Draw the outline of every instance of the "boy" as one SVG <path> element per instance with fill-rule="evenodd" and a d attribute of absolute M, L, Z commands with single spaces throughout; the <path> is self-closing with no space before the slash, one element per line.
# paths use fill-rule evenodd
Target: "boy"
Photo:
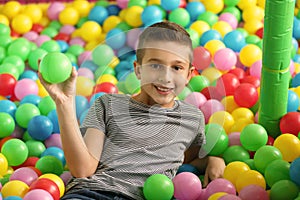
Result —
<path fill-rule="evenodd" d="M 221 177 L 225 166 L 223 159 L 216 157 L 210 157 L 198 158 L 199 150 L 205 140 L 204 125 L 204 117 L 200 110 L 181 101 L 174 100 L 188 83 L 192 75 L 194 69 L 191 65 L 193 55 L 192 44 L 188 33 L 177 24 L 169 22 L 161 22 L 146 28 L 140 36 L 137 51 L 137 60 L 134 64 L 135 73 L 141 82 L 141 92 L 133 97 L 121 94 L 106 94 L 97 99 L 90 109 L 86 118 L 80 128 L 78 128 L 74 105 L 76 70 L 73 69 L 71 76 L 66 82 L 59 84 L 47 84 L 39 74 L 41 81 L 55 102 L 60 126 L 62 144 L 69 170 L 74 177 L 68 185 L 66 194 L 62 199 L 144 199 L 142 189 L 144 182 L 150 175 L 160 173 L 172 178 L 176 175 L 177 170 L 184 160 L 196 166 L 200 171 L 205 172 L 205 184 L 211 179 Z"/>

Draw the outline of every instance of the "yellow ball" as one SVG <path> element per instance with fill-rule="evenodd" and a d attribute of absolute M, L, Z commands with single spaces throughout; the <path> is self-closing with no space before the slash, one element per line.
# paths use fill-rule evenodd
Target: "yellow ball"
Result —
<path fill-rule="evenodd" d="M 238 8 L 242 10 L 242 11 L 247 8 L 250 7 L 255 6 L 257 4 L 257 0 L 239 0 L 238 5 L 237 3 Z"/>
<path fill-rule="evenodd" d="M 223 105 L 225 109 L 225 111 L 229 112 L 230 113 L 234 110 L 239 107 L 236 103 L 234 99 L 234 96 L 230 95 L 231 96 L 225 96 L 221 101 L 221 102 Z"/>
<path fill-rule="evenodd" d="M 41 83 L 39 79 L 36 80 L 36 81 L 38 88 L 38 96 L 42 97 L 49 96 L 48 92 L 47 91 Z"/>
<path fill-rule="evenodd" d="M 205 48 L 211 53 L 211 57 L 213 57 L 215 53 L 216 52 L 221 49 L 226 48 L 225 44 L 221 41 L 220 40 L 216 40 L 214 39 L 215 40 L 211 40 L 207 42 L 204 46 L 204 48 Z"/>
<path fill-rule="evenodd" d="M 11 180 L 4 185 L 1 190 L 2 197 L 5 198 L 9 196 L 17 196 L 23 198 L 25 195 L 29 190 L 29 186 L 25 183 L 19 180 Z"/>
<path fill-rule="evenodd" d="M 201 37 L 203 33 L 209 30 L 210 30 L 210 26 L 207 22 L 200 20 L 196 20 L 198 21 L 193 22 L 190 27 L 191 29 L 196 31 L 198 33 L 199 37 Z"/>
<path fill-rule="evenodd" d="M 236 188 L 237 192 L 239 192 L 245 187 L 252 184 L 260 186 L 264 189 L 266 189 L 266 183 L 265 179 L 262 174 L 257 171 L 253 170 L 248 170 L 244 172 L 240 174 L 239 174 L 236 180 Z"/>
<path fill-rule="evenodd" d="M 255 34 L 257 30 L 263 27 L 263 22 L 259 20 L 255 19 L 251 19 L 251 20 L 246 21 L 244 25 L 244 29 L 250 34 Z"/>
<path fill-rule="evenodd" d="M 264 9 L 265 8 L 265 4 L 266 0 L 257 0 L 257 5 L 262 8 Z"/>
<path fill-rule="evenodd" d="M 15 15 L 19 14 L 22 9 L 22 5 L 17 1 L 7 1 L 9 2 L 5 3 L 1 11 L 1 14 L 5 15 L 10 21 Z"/>
<path fill-rule="evenodd" d="M 232 27 L 231 26 L 228 22 L 223 21 L 219 21 L 215 23 L 212 27 L 212 29 L 218 31 L 221 35 L 223 37 L 228 33 L 232 31 Z"/>
<path fill-rule="evenodd" d="M 231 114 L 226 111 L 218 111 L 214 113 L 210 116 L 208 123 L 215 123 L 221 125 L 224 129 L 226 133 L 229 133 L 231 128 L 235 122 L 234 119 Z"/>
<path fill-rule="evenodd" d="M 98 41 L 102 32 L 102 28 L 101 27 L 97 22 L 93 21 L 87 21 L 83 23 L 80 29 L 80 34 L 81 38 L 88 42 L 91 41 Z"/>
<path fill-rule="evenodd" d="M 205 69 L 201 72 L 201 75 L 205 76 L 209 81 L 211 83 L 219 78 L 222 74 L 219 70 L 214 67 L 209 67 Z"/>
<path fill-rule="evenodd" d="M 297 74 L 300 73 L 300 63 L 298 63 L 294 62 L 295 70 L 296 75 Z M 298 51 L 299 51 L 299 50 L 298 49 Z M 299 53 L 298 52 L 298 54 L 299 54 Z"/>
<path fill-rule="evenodd" d="M 107 17 L 104 21 L 103 24 L 103 26 L 102 27 L 104 32 L 106 33 L 113 29 L 122 21 L 120 17 L 112 15 L 112 16 Z"/>
<path fill-rule="evenodd" d="M 230 133 L 237 132 L 241 132 L 247 125 L 255 123 L 253 122 L 255 121 L 245 118 L 241 118 L 236 120 L 235 121 L 235 122 L 231 128 L 230 131 Z"/>
<path fill-rule="evenodd" d="M 0 95 L 0 100 L 7 100 L 7 98 L 3 96 Z"/>
<path fill-rule="evenodd" d="M 29 16 L 22 14 L 17 14 L 12 20 L 11 25 L 13 30 L 20 34 L 22 34 L 26 33 L 31 30 L 33 24 L 31 18 Z"/>
<path fill-rule="evenodd" d="M 116 56 L 114 56 L 112 60 L 112 61 L 107 65 L 113 69 L 117 66 L 120 62 L 119 58 Z"/>
<path fill-rule="evenodd" d="M 8 26 L 9 26 L 9 20 L 5 15 L 1 14 L 0 15 L 0 23 L 4 24 Z"/>
<path fill-rule="evenodd" d="M 2 176 L 6 174 L 8 169 L 8 162 L 5 156 L 1 153 L 0 154 L 0 175 L 2 175 Z"/>
<path fill-rule="evenodd" d="M 50 19 L 48 17 L 44 16 L 43 16 L 38 23 L 45 27 L 47 27 L 50 23 Z"/>
<path fill-rule="evenodd" d="M 71 7 L 68 7 L 66 8 L 59 13 L 59 22 L 64 25 L 76 25 L 78 22 L 80 17 L 78 12 L 75 8 Z"/>
<path fill-rule="evenodd" d="M 224 1 L 222 0 L 203 0 L 202 2 L 205 7 L 206 10 L 211 12 L 215 14 L 217 14 L 221 12 L 223 10 L 224 6 Z"/>
<path fill-rule="evenodd" d="M 160 5 L 161 4 L 161 0 L 148 0 L 148 5 Z"/>
<path fill-rule="evenodd" d="M 279 149 L 282 154 L 284 160 L 288 162 L 291 162 L 297 158 L 300 157 L 300 143 L 299 139 L 295 135 L 287 133 L 283 134 L 282 134 L 275 139 L 273 145 L 275 147 Z"/>
<path fill-rule="evenodd" d="M 264 9 L 258 6 L 253 6 L 245 8 L 242 14 L 242 17 L 244 21 L 251 21 L 249 20 L 255 19 L 261 21 L 264 19 Z"/>
<path fill-rule="evenodd" d="M 126 14 L 127 10 L 127 8 L 124 9 L 123 9 L 119 12 L 119 16 L 122 21 L 126 20 L 125 19 Z"/>
<path fill-rule="evenodd" d="M 242 48 L 239 55 L 240 60 L 243 65 L 247 67 L 251 67 L 252 64 L 257 61 L 262 59 L 262 50 L 257 46 L 253 44 L 248 44 Z"/>
<path fill-rule="evenodd" d="M 238 177 L 240 174 L 249 170 L 250 170 L 250 168 L 246 163 L 239 161 L 233 161 L 226 166 L 224 170 L 223 177 L 224 178 L 231 182 L 234 185 L 236 185 L 236 181 Z"/>
<path fill-rule="evenodd" d="M 100 84 L 104 82 L 109 82 L 115 85 L 119 82 L 118 81 L 116 77 L 110 74 L 104 74 L 98 78 L 96 82 L 96 84 Z"/>
<path fill-rule="evenodd" d="M 40 7 L 34 4 L 30 4 L 28 5 L 24 8 L 24 9 L 22 13 L 30 17 L 33 23 L 37 23 L 42 19 L 43 13 Z"/>
<path fill-rule="evenodd" d="M 72 7 L 76 9 L 78 12 L 80 17 L 84 17 L 88 16 L 89 12 L 90 12 L 91 6 L 89 2 L 85 0 L 77 0 L 73 2 L 72 3 Z"/>
<path fill-rule="evenodd" d="M 240 108 L 237 108 L 231 112 L 231 114 L 235 120 L 242 119 L 240 118 L 245 118 L 250 120 L 254 120 L 254 115 L 252 111 L 248 108 L 242 107 L 238 107 Z"/>
<path fill-rule="evenodd" d="M 93 91 L 95 83 L 94 81 L 86 77 L 82 76 L 78 76 L 77 78 L 76 87 L 76 95 L 79 95 L 87 97 L 91 95 Z"/>
<path fill-rule="evenodd" d="M 221 197 L 226 195 L 229 193 L 223 192 L 219 192 L 215 193 L 210 196 L 209 196 L 208 200 L 217 200 Z"/>
<path fill-rule="evenodd" d="M 142 11 L 143 13 L 143 8 L 139 6 L 133 6 L 129 8 L 128 8 L 127 12 L 126 10 L 125 22 L 129 25 L 133 27 L 138 27 L 142 25 L 143 23 L 141 17 Z"/>
<path fill-rule="evenodd" d="M 55 174 L 46 173 L 48 174 L 44 174 L 39 177 L 40 178 L 47 178 L 53 181 L 54 182 L 55 182 L 59 189 L 60 193 L 60 197 L 62 197 L 64 195 L 65 191 L 65 186 L 63 181 L 60 177 Z"/>

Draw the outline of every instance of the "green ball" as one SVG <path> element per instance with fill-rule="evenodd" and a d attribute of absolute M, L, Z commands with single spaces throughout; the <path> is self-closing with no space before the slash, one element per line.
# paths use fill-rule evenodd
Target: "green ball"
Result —
<path fill-rule="evenodd" d="M 38 61 L 43 59 L 42 58 L 48 53 L 46 50 L 39 48 L 36 49 L 30 52 L 29 56 L 28 57 L 28 61 L 30 68 L 32 68 L 34 70 L 38 70 Z"/>
<path fill-rule="evenodd" d="M 116 75 L 116 74 L 115 70 L 108 66 L 101 66 L 97 68 L 94 74 L 94 80 L 96 80 L 101 76 L 105 74 L 110 74 L 114 76 Z"/>
<path fill-rule="evenodd" d="M 261 41 L 260 37 L 256 35 L 248 35 L 246 38 L 246 43 L 249 44 L 256 44 Z"/>
<path fill-rule="evenodd" d="M 40 158 L 36 163 L 35 167 L 41 171 L 43 173 L 41 174 L 51 173 L 55 174 L 59 176 L 63 173 L 63 165 L 61 161 L 57 158 L 54 156 L 48 155 Z"/>
<path fill-rule="evenodd" d="M 259 149 L 261 147 L 267 144 L 268 139 L 268 135 L 267 132 L 263 126 L 259 124 L 249 124 L 243 128 L 240 134 L 240 141 L 243 147 L 248 150 L 251 151 L 255 151 Z"/>
<path fill-rule="evenodd" d="M 192 41 L 192 45 L 194 49 L 195 48 L 200 45 L 199 44 L 200 39 L 199 41 L 199 36 L 198 32 L 194 30 L 189 28 L 189 29 L 186 30 L 189 34 Z"/>
<path fill-rule="evenodd" d="M 140 87 L 140 81 L 136 76 L 134 72 L 130 72 L 132 73 L 128 74 L 125 80 L 125 82 L 126 90 L 131 94 L 133 94 L 139 91 Z"/>
<path fill-rule="evenodd" d="M 2 138 L 12 135 L 10 134 L 14 131 L 15 127 L 15 122 L 13 118 L 10 114 L 4 112 L 0 112 L 0 138 Z"/>
<path fill-rule="evenodd" d="M 12 74 L 10 75 L 14 76 L 15 79 L 18 80 L 20 75 L 19 70 L 16 66 L 10 63 L 2 63 L 0 66 L 0 74 Z"/>
<path fill-rule="evenodd" d="M 46 50 L 48 52 L 60 52 L 61 49 L 60 48 L 59 44 L 54 40 L 50 40 L 43 42 L 41 46 L 39 47 L 42 49 Z"/>
<path fill-rule="evenodd" d="M 185 87 L 178 95 L 178 99 L 180 100 L 184 100 L 192 91 L 187 87 Z"/>
<path fill-rule="evenodd" d="M 49 112 L 55 109 L 56 109 L 56 105 L 52 98 L 50 96 L 46 96 L 42 98 L 38 104 L 38 107 L 42 115 L 43 115 L 47 116 Z"/>
<path fill-rule="evenodd" d="M 1 153 L 6 157 L 9 166 L 17 166 L 23 163 L 28 157 L 28 149 L 26 145 L 22 140 L 13 138 L 14 139 L 7 140 L 3 145 L 1 149 Z"/>
<path fill-rule="evenodd" d="M 144 184 L 143 191 L 144 197 L 145 195 L 146 200 L 170 200 L 172 197 L 174 193 L 174 186 L 172 180 L 167 177 L 166 175 L 160 174 L 154 174 L 147 178 Z"/>
<path fill-rule="evenodd" d="M 17 109 L 15 113 L 15 118 L 18 125 L 23 128 L 27 128 L 29 121 L 35 116 L 40 115 L 40 111 L 39 111 L 38 107 L 33 104 L 29 103 L 23 103 L 25 104 L 21 104 Z"/>
<path fill-rule="evenodd" d="M 67 56 L 62 53 L 58 52 L 51 52 L 44 56 L 40 64 L 40 72 L 45 80 L 50 83 L 59 83 L 63 82 L 69 78 L 72 70 L 72 65 L 70 61 Z"/>
<path fill-rule="evenodd" d="M 209 86 L 209 84 L 210 84 L 208 79 L 204 76 L 200 75 L 195 75 L 197 76 L 192 77 L 190 81 L 189 80 L 189 85 L 188 85 L 191 90 L 191 91 L 196 92 L 200 92 L 205 88 Z"/>
<path fill-rule="evenodd" d="M 255 166 L 260 173 L 264 174 L 266 167 L 273 161 L 278 159 L 282 159 L 282 155 L 281 153 L 276 147 L 268 145 L 266 145 L 261 147 L 255 152 L 254 157 L 254 162 Z"/>
<path fill-rule="evenodd" d="M 40 157 L 42 153 L 46 150 L 46 148 L 43 142 L 41 141 L 33 140 L 29 140 L 25 142 L 26 145 L 29 151 L 29 155 L 27 156 L 32 157 Z"/>
<path fill-rule="evenodd" d="M 241 21 L 241 14 L 242 16 L 241 12 L 237 7 L 233 6 L 227 6 L 229 7 L 225 7 L 221 13 L 221 14 L 224 13 L 230 13 L 234 15 L 238 21 L 238 22 Z"/>
<path fill-rule="evenodd" d="M 239 161 L 243 162 L 251 158 L 248 151 L 241 146 L 237 145 L 233 145 L 235 146 L 229 146 L 225 151 L 223 154 L 223 158 L 226 164 L 227 164 L 234 161 Z"/>
<path fill-rule="evenodd" d="M 0 23 L 0 35 L 5 35 L 10 36 L 11 32 L 10 27 L 2 23 Z"/>
<path fill-rule="evenodd" d="M 41 35 L 46 35 L 50 37 L 51 38 L 55 37 L 58 33 L 58 29 L 57 31 L 54 27 L 46 27 L 46 28 L 42 30 Z"/>
<path fill-rule="evenodd" d="M 5 48 L 0 46 L 0 63 L 2 63 L 6 56 L 6 49 Z M 0 39 L 1 39 L 1 38 L 0 37 Z"/>
<path fill-rule="evenodd" d="M 265 175 L 265 179 L 268 185 L 271 187 L 277 182 L 281 180 L 290 180 L 290 176 L 289 172 L 290 167 L 290 163 L 284 160 L 278 160 L 280 159 L 272 161 L 267 167 L 266 166 L 264 177 Z"/>
<path fill-rule="evenodd" d="M 204 21 L 209 24 L 210 28 L 211 27 L 218 21 L 218 16 L 214 13 L 210 11 L 206 11 L 202 13 L 197 17 L 197 21 L 198 20 Z"/>
<path fill-rule="evenodd" d="M 71 63 L 73 63 L 77 64 L 77 59 L 75 55 L 71 53 L 67 52 L 63 54 L 66 56 L 67 56 Z"/>
<path fill-rule="evenodd" d="M 26 61 L 28 58 L 29 54 L 31 50 L 31 46 L 29 42 L 29 41 L 24 38 L 20 38 L 16 39 L 10 43 L 7 49 L 7 55 L 16 55 L 22 58 L 23 61 Z"/>
<path fill-rule="evenodd" d="M 10 63 L 14 65 L 15 65 L 18 70 L 19 74 L 22 74 L 24 71 L 25 67 L 25 63 L 22 59 L 22 58 L 16 55 L 10 55 L 12 56 L 7 56 L 3 61 L 3 63 Z"/>
<path fill-rule="evenodd" d="M 186 10 L 182 8 L 176 8 L 175 10 L 171 11 L 171 13 L 169 15 L 169 21 L 176 23 L 182 26 L 183 27 L 187 27 L 190 23 L 190 16 L 187 10 Z"/>
<path fill-rule="evenodd" d="M 270 199 L 275 200 L 283 200 L 281 199 L 288 200 L 293 200 L 298 197 L 299 189 L 297 185 L 291 181 L 289 180 L 281 180 L 277 182 L 271 187 L 270 194 Z"/>
<path fill-rule="evenodd" d="M 10 44 L 12 42 L 12 38 L 10 36 L 6 35 L 0 35 L 0 47 L 2 47 L 7 48 Z"/>
<path fill-rule="evenodd" d="M 54 28 L 55 30 L 59 31 L 61 29 L 62 25 L 58 20 L 53 20 L 49 23 L 48 27 Z"/>
<path fill-rule="evenodd" d="M 228 7 L 229 6 L 236 6 L 239 2 L 241 0 L 224 0 L 224 4 Z"/>
<path fill-rule="evenodd" d="M 147 1 L 145 0 L 129 0 L 127 7 L 129 8 L 130 7 L 135 6 L 139 6 L 143 8 L 145 8 L 147 5 Z"/>
<path fill-rule="evenodd" d="M 124 21 L 119 23 L 116 25 L 116 28 L 120 29 L 125 32 L 129 31 L 129 30 L 133 28 Z"/>
<path fill-rule="evenodd" d="M 22 138 L 22 140 L 26 142 L 30 140 L 34 140 L 29 134 L 27 130 L 26 130 L 23 135 Z"/>
<path fill-rule="evenodd" d="M 112 60 L 114 56 L 114 52 L 111 47 L 105 44 L 100 44 L 102 45 L 98 45 L 92 52 L 92 58 L 93 62 L 99 66 L 105 66 L 109 65 L 109 64 Z"/>
<path fill-rule="evenodd" d="M 72 54 L 76 57 L 77 57 L 85 51 L 85 50 L 82 46 L 77 44 L 74 44 L 72 45 L 68 48 L 67 53 L 71 53 Z"/>
<path fill-rule="evenodd" d="M 206 142 L 203 146 L 204 150 L 211 156 L 218 156 L 222 154 L 228 147 L 229 141 L 228 136 L 225 131 L 223 127 L 218 124 L 216 124 L 210 123 L 212 124 L 207 124 L 205 127 L 206 138 Z"/>
<path fill-rule="evenodd" d="M 256 170 L 255 163 L 254 165 L 254 160 L 252 159 L 249 159 L 242 161 L 247 164 L 250 168 L 252 170 Z"/>

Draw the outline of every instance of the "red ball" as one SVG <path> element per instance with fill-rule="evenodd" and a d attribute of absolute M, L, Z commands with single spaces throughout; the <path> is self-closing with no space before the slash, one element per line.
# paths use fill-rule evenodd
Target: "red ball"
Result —
<path fill-rule="evenodd" d="M 113 84 L 109 82 L 104 82 L 100 84 L 98 84 L 94 87 L 93 94 L 100 93 L 98 92 L 111 93 L 118 93 L 118 91 L 117 87 Z"/>
<path fill-rule="evenodd" d="M 194 55 L 193 63 L 192 63 L 194 67 L 198 70 L 202 70 L 208 68 L 210 65 L 212 61 L 211 55 L 209 51 L 203 47 L 201 46 L 197 47 L 193 50 L 193 57 Z"/>
<path fill-rule="evenodd" d="M 227 72 L 235 75 L 236 75 L 239 80 L 243 79 L 245 76 L 245 71 L 241 68 L 235 68 L 230 70 Z"/>
<path fill-rule="evenodd" d="M 261 28 L 259 28 L 255 33 L 255 35 L 259 36 L 262 40 L 263 36 L 263 31 L 264 31 L 263 27 Z"/>
<path fill-rule="evenodd" d="M 26 161 L 21 164 L 21 165 L 15 167 L 19 168 L 22 167 L 26 167 L 33 166 L 34 167 L 36 163 L 39 159 L 38 157 L 29 157 L 25 160 Z"/>
<path fill-rule="evenodd" d="M 56 40 L 60 40 L 64 41 L 68 43 L 71 37 L 71 36 L 65 33 L 59 33 L 52 39 Z"/>
<path fill-rule="evenodd" d="M 274 138 L 269 135 L 268 136 L 268 140 L 266 145 L 274 146 L 273 145 L 274 141 Z"/>
<path fill-rule="evenodd" d="M 288 133 L 296 135 L 298 138 L 298 135 L 300 131 L 300 113 L 298 112 L 289 112 L 283 116 L 280 121 L 280 127 L 281 133 Z"/>
<path fill-rule="evenodd" d="M 260 85 L 260 79 L 257 77 L 249 75 L 245 76 L 241 81 L 241 83 L 248 83 L 254 85 L 257 89 Z"/>
<path fill-rule="evenodd" d="M 10 96 L 14 93 L 14 89 L 17 82 L 17 80 L 10 74 L 0 74 L 0 95 L 3 96 Z"/>
<path fill-rule="evenodd" d="M 256 87 L 251 84 L 247 83 L 241 83 L 236 89 L 234 92 L 234 99 L 237 104 L 241 107 L 251 108 L 251 107 L 255 105 L 258 100 L 258 93 Z"/>
<path fill-rule="evenodd" d="M 226 74 L 224 74 L 217 80 L 216 87 L 218 91 L 221 95 L 226 96 L 233 95 L 235 90 L 240 84 L 240 82 L 238 78 L 234 74 L 228 73 Z"/>
<path fill-rule="evenodd" d="M 33 182 L 30 186 L 29 191 L 36 189 L 41 189 L 46 191 L 50 193 L 54 200 L 59 200 L 60 198 L 60 191 L 58 185 L 53 181 L 47 178 L 39 178 Z"/>
<path fill-rule="evenodd" d="M 201 90 L 201 93 L 208 99 L 206 100 L 211 99 L 216 99 L 220 101 L 221 101 L 223 97 L 218 91 L 216 87 L 212 86 L 209 86 Z"/>
<path fill-rule="evenodd" d="M 33 24 L 32 29 L 31 30 L 37 33 L 41 33 L 42 32 L 44 28 L 43 25 L 39 24 Z"/>

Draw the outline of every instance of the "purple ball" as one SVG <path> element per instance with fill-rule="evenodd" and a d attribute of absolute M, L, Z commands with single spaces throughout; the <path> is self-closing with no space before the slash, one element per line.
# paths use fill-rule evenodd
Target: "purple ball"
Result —
<path fill-rule="evenodd" d="M 32 42 L 34 42 L 38 37 L 39 36 L 38 33 L 37 33 L 34 31 L 30 31 L 28 32 L 23 34 L 23 37 Z"/>
<path fill-rule="evenodd" d="M 69 42 L 69 45 L 76 45 L 74 44 L 79 45 L 83 47 L 84 47 L 86 43 L 83 39 L 79 37 L 74 37 L 76 38 L 72 38 Z"/>
<path fill-rule="evenodd" d="M 72 177 L 71 173 L 69 172 L 71 171 L 64 171 L 60 176 L 60 177 L 63 181 L 65 185 L 66 186 L 68 182 Z"/>
<path fill-rule="evenodd" d="M 91 51 L 85 51 L 79 55 L 77 59 L 77 62 L 80 67 L 82 63 L 87 60 L 92 60 L 91 53 Z"/>
<path fill-rule="evenodd" d="M 61 11 L 65 9 L 65 7 L 64 3 L 60 2 L 54 2 L 50 4 L 47 10 L 47 15 L 50 20 L 58 20 L 59 14 Z"/>
<path fill-rule="evenodd" d="M 23 182 L 27 184 L 28 185 L 32 185 L 30 184 L 38 178 L 38 177 L 37 173 L 32 169 L 28 167 L 23 167 L 16 169 L 10 177 L 10 181 L 14 180 L 18 180 Z"/>
<path fill-rule="evenodd" d="M 132 48 L 136 50 L 138 42 L 137 38 L 138 38 L 142 31 L 142 29 L 134 28 L 136 29 L 132 29 L 129 31 L 128 32 L 126 36 L 127 45 Z"/>
<path fill-rule="evenodd" d="M 185 102 L 193 105 L 197 107 L 198 108 L 200 108 L 207 100 L 207 99 L 202 93 L 198 92 L 193 92 L 189 94 L 184 100 Z"/>
<path fill-rule="evenodd" d="M 71 35 L 76 28 L 72 25 L 71 25 L 65 24 L 67 25 L 62 26 L 59 31 L 61 33 L 68 34 L 66 35 Z"/>
<path fill-rule="evenodd" d="M 57 147 L 62 149 L 62 145 L 61 138 L 59 133 L 52 133 L 54 134 L 50 134 L 52 135 L 44 141 L 44 143 L 47 148 L 52 147 Z"/>
<path fill-rule="evenodd" d="M 41 35 L 37 37 L 35 41 L 34 41 L 37 46 L 39 47 L 45 42 L 51 40 L 51 38 L 47 35 Z"/>
<path fill-rule="evenodd" d="M 24 200 L 53 200 L 53 198 L 51 194 L 47 191 L 42 189 L 33 189 L 26 193 L 26 194 L 23 199 Z"/>
<path fill-rule="evenodd" d="M 210 116 L 214 113 L 218 111 L 224 111 L 224 105 L 219 101 L 215 99 L 210 99 L 206 101 L 200 108 L 203 113 L 205 118 L 205 120 L 206 124 L 209 120 Z"/>

